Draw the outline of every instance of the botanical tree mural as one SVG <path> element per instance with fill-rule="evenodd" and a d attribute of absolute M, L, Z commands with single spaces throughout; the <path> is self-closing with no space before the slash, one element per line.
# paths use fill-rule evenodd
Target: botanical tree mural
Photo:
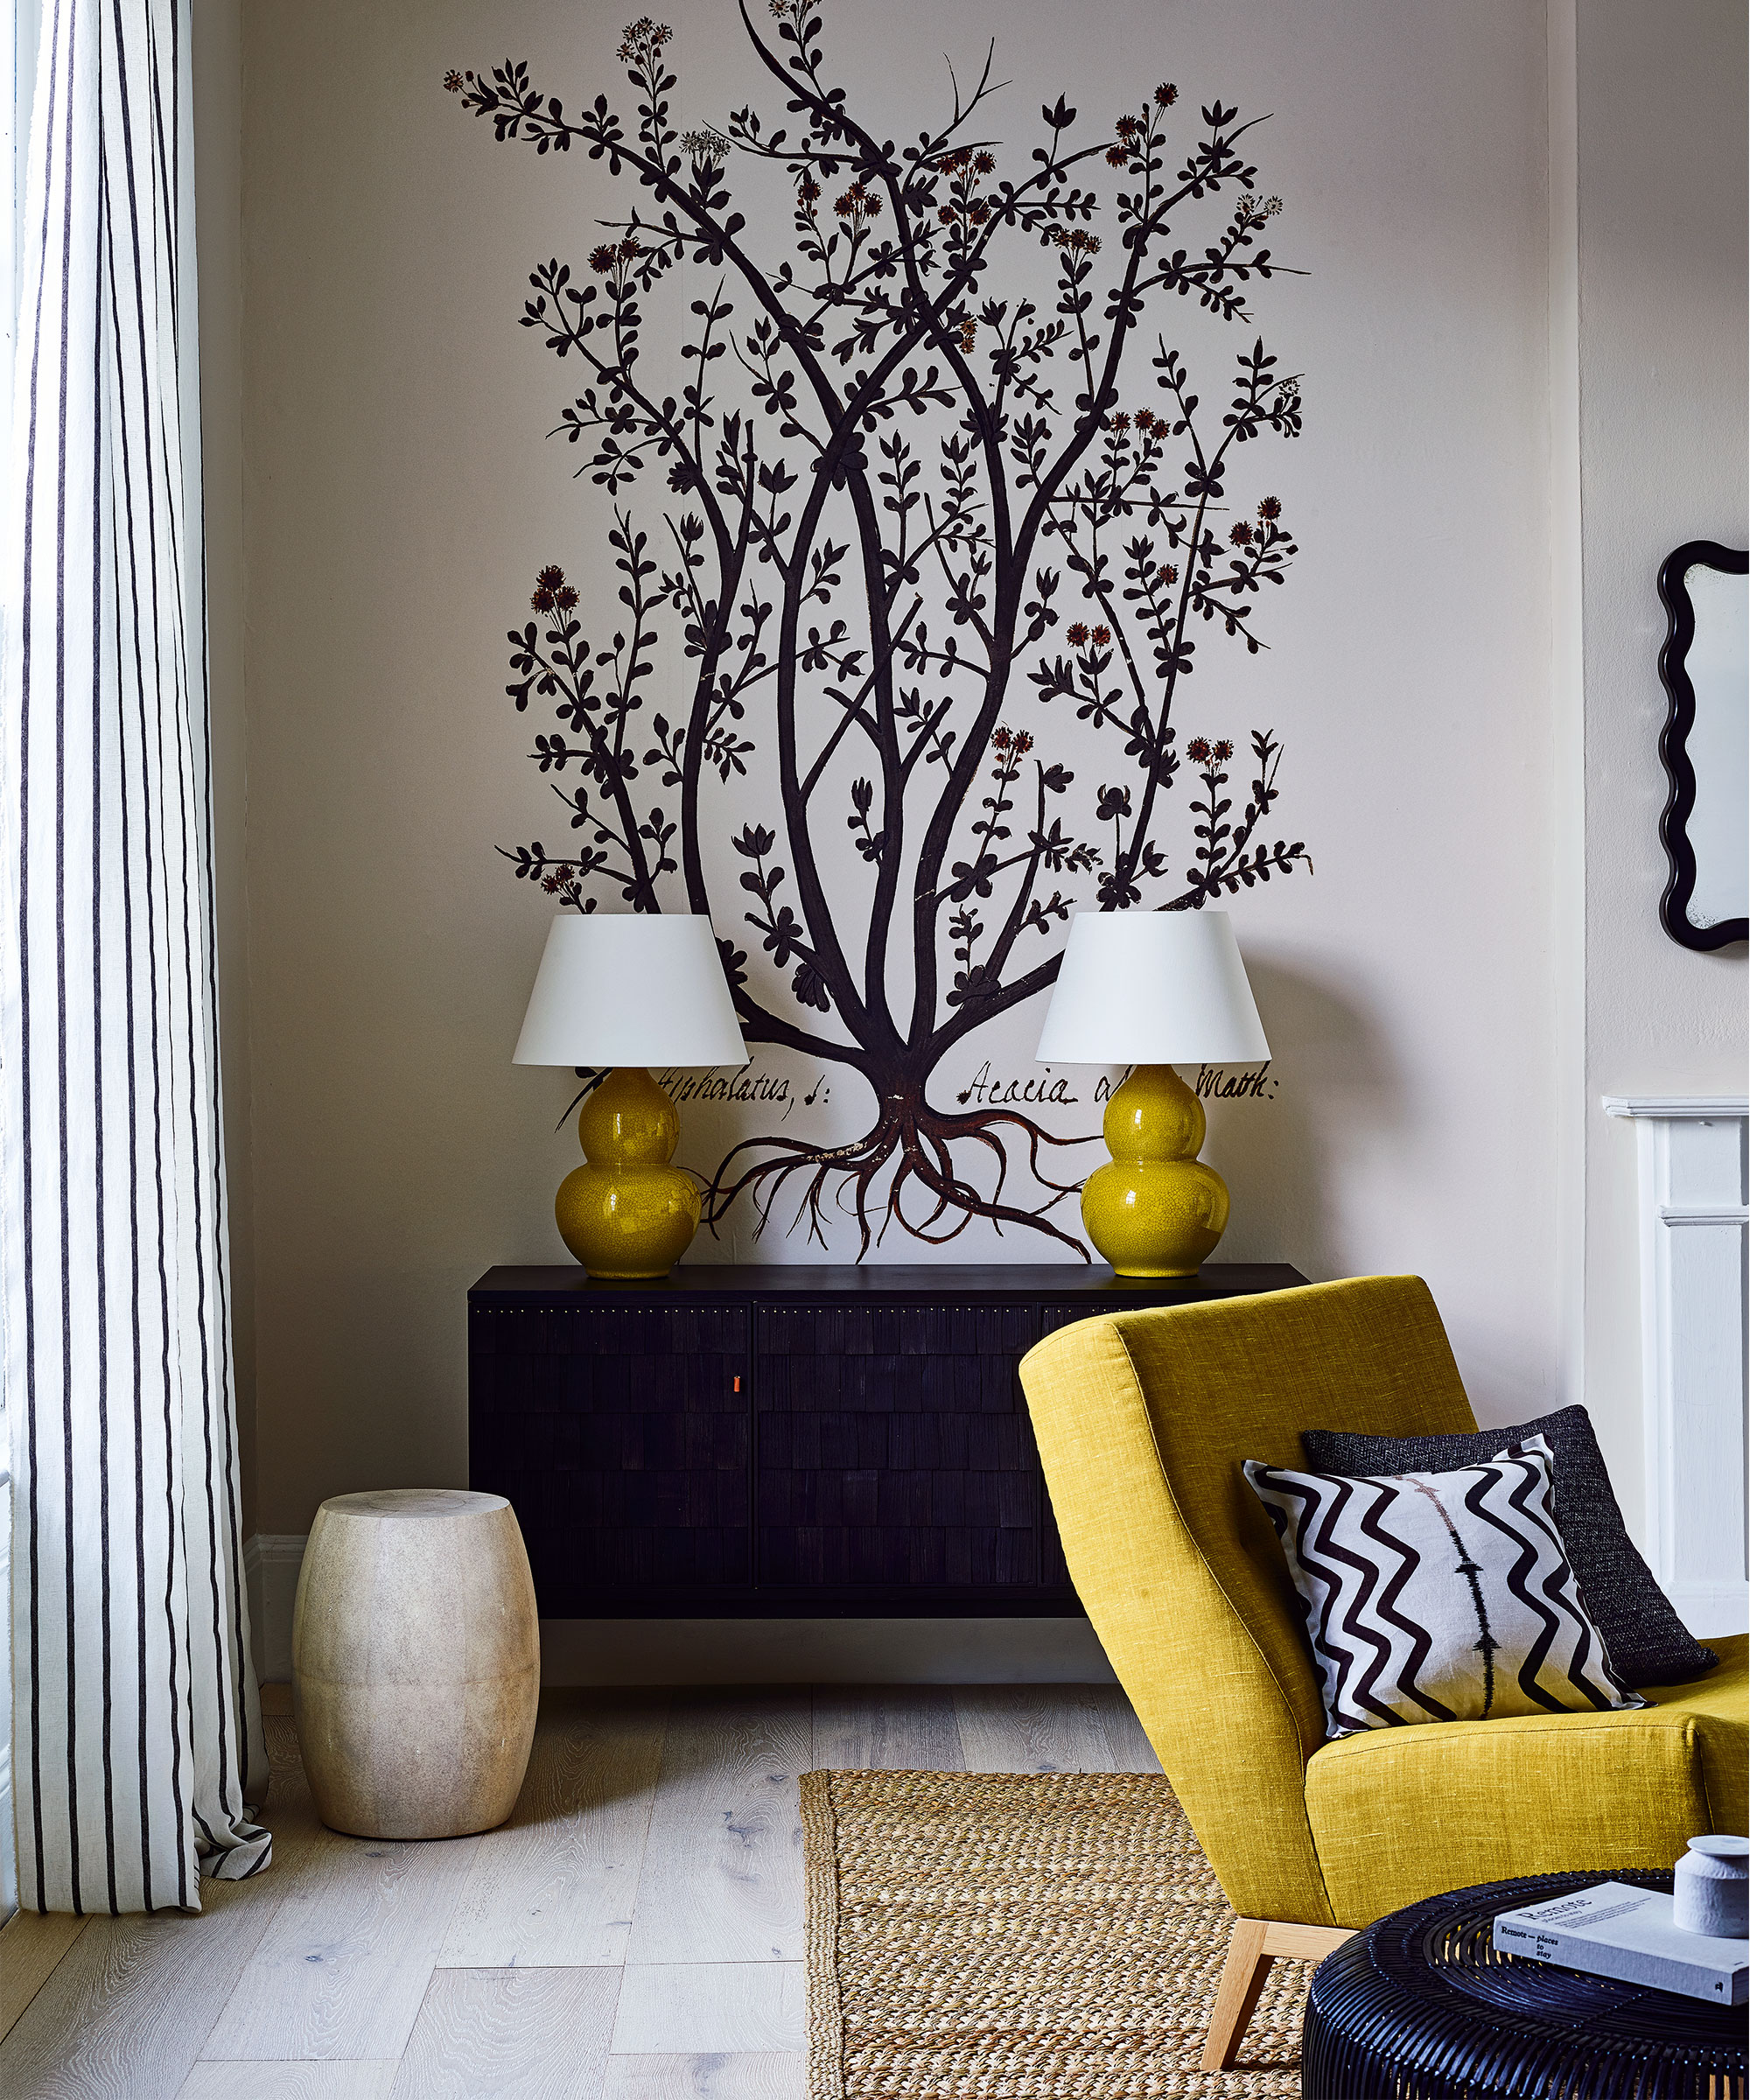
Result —
<path fill-rule="evenodd" d="M 496 135 L 546 156 L 583 151 L 644 193 L 601 229 L 582 270 L 555 258 L 535 269 L 521 321 L 584 382 L 557 426 L 607 501 L 622 616 L 611 637 L 586 636 L 562 567 L 541 570 L 528 623 L 511 633 L 514 703 L 553 706 L 531 755 L 568 808 L 570 841 L 515 850 L 515 873 L 586 912 L 603 900 L 743 918 L 773 965 L 751 980 L 746 948 L 719 941 L 746 1036 L 861 1073 L 876 1103 L 866 1131 L 847 1144 L 752 1136 L 722 1160 L 707 1200 L 712 1222 L 746 1196 L 764 1224 L 780 1196 L 819 1237 L 829 1199 L 855 1215 L 862 1253 L 887 1222 L 941 1242 L 978 1217 L 1082 1244 L 1050 1214 L 1080 1181 L 1050 1162 L 1068 1140 L 1010 1107 L 945 1108 L 929 1099 L 931 1075 L 956 1044 L 1050 985 L 1071 905 L 1190 910 L 1306 863 L 1304 844 L 1271 835 L 1280 748 L 1268 731 L 1251 733 L 1242 806 L 1228 738 L 1180 738 L 1174 714 L 1201 632 L 1257 650 L 1259 604 L 1297 552 L 1276 497 L 1236 487 L 1259 440 L 1299 433 L 1301 392 L 1250 329 L 1250 292 L 1281 269 L 1260 241 L 1280 202 L 1262 197 L 1236 110 L 1213 101 L 1192 127 L 1166 81 L 1094 137 L 1059 95 L 1026 163 L 985 135 L 992 64 L 939 124 L 903 147 L 867 130 L 828 70 L 818 0 L 770 0 L 770 18 L 741 13 L 754 54 L 786 94 L 781 128 L 743 107 L 718 128 L 677 129 L 671 30 L 648 18 L 629 25 L 618 52 L 637 104 L 626 119 L 601 94 L 572 114 L 517 61 L 444 82 Z M 1208 405 L 1161 319 L 1184 299 L 1244 332 L 1228 378 Z M 755 256 L 745 213 L 780 186 L 792 234 L 786 254 Z M 1061 758 L 1069 719 L 1103 733 L 1102 778 L 1078 778 Z M 690 690 L 661 704 L 654 682 L 664 626 L 679 634 Z M 728 823 L 740 892 L 713 895 L 705 839 Z M 1184 847 L 1168 843 L 1173 797 L 1184 795 Z M 1009 1172 L 1024 1154 L 1032 1186 L 1011 1198 Z"/>

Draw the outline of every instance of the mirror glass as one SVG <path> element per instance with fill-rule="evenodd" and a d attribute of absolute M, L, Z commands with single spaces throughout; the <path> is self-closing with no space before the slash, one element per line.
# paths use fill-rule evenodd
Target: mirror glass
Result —
<path fill-rule="evenodd" d="M 1696 780 L 1696 800 L 1687 829 L 1696 863 L 1696 878 L 1686 916 L 1701 930 L 1750 912 L 1750 578 L 1695 564 L 1686 570 L 1684 583 L 1695 612 L 1695 634 L 1684 663 L 1695 694 L 1695 721 L 1686 743 Z"/>

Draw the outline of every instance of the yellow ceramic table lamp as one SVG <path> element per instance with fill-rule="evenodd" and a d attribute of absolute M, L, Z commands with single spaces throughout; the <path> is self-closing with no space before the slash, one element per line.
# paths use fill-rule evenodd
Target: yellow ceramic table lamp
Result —
<path fill-rule="evenodd" d="M 683 1068 L 742 1067 L 748 1061 L 709 918 L 688 914 L 559 914 L 552 923 L 513 1061 L 522 1064 L 612 1068 L 581 1105 L 578 1130 L 586 1162 L 565 1178 L 555 1200 L 557 1227 L 568 1248 L 592 1276 L 619 1280 L 666 1275 L 690 1242 L 701 1220 L 701 1198 L 690 1177 L 670 1164 L 681 1127 L 676 1105 L 645 1068 L 653 1063 Z"/>
<path fill-rule="evenodd" d="M 1082 1214 L 1088 1238 L 1119 1275 L 1158 1278 L 1192 1277 L 1218 1243 L 1228 1219 L 1229 1194 L 1220 1175 L 1197 1158 L 1207 1129 L 1202 1102 L 1171 1068 L 1176 1063 L 1259 1062 L 1270 1055 L 1227 913 L 1208 910 L 1178 913 L 1081 913 L 1074 916 L 1036 1055 L 1044 1063 L 1133 1064 L 1135 1070 L 1110 1097 L 1102 1131 L 1113 1158 L 1089 1175 L 1082 1194 Z"/>

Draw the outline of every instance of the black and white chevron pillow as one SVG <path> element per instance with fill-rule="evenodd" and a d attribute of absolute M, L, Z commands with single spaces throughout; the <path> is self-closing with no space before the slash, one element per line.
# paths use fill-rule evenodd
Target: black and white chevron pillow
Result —
<path fill-rule="evenodd" d="M 1512 1446 L 1488 1461 L 1447 1472 L 1354 1477 L 1292 1471 L 1247 1460 L 1243 1473 L 1270 1514 L 1286 1557 L 1322 1679 L 1328 1732 L 1334 1737 L 1382 1726 L 1645 1705 L 1614 1671 L 1600 1634 L 1584 1607 L 1552 1511 L 1550 1447 L 1540 1435 Z"/>

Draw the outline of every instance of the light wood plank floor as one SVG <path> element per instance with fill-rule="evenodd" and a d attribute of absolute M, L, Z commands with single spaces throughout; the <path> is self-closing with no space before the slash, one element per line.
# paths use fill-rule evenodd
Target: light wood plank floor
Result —
<path fill-rule="evenodd" d="M 559 1691 L 544 1697 L 534 1756 L 516 1814 L 501 1830 L 445 1844 L 402 1844 L 339 1837 L 313 1816 L 290 1718 L 270 1715 L 275 1866 L 254 1882 L 204 1886 L 201 1916 L 16 1922 L 0 1943 L 9 1982 L 0 2016 L 27 2000 L 0 2046 L 0 2091 L 10 2100 L 802 2100 L 805 2092 L 802 1883 L 797 1776 L 813 1767 L 1018 1771 L 1158 1769 L 1130 1710 L 1115 1686 Z"/>

